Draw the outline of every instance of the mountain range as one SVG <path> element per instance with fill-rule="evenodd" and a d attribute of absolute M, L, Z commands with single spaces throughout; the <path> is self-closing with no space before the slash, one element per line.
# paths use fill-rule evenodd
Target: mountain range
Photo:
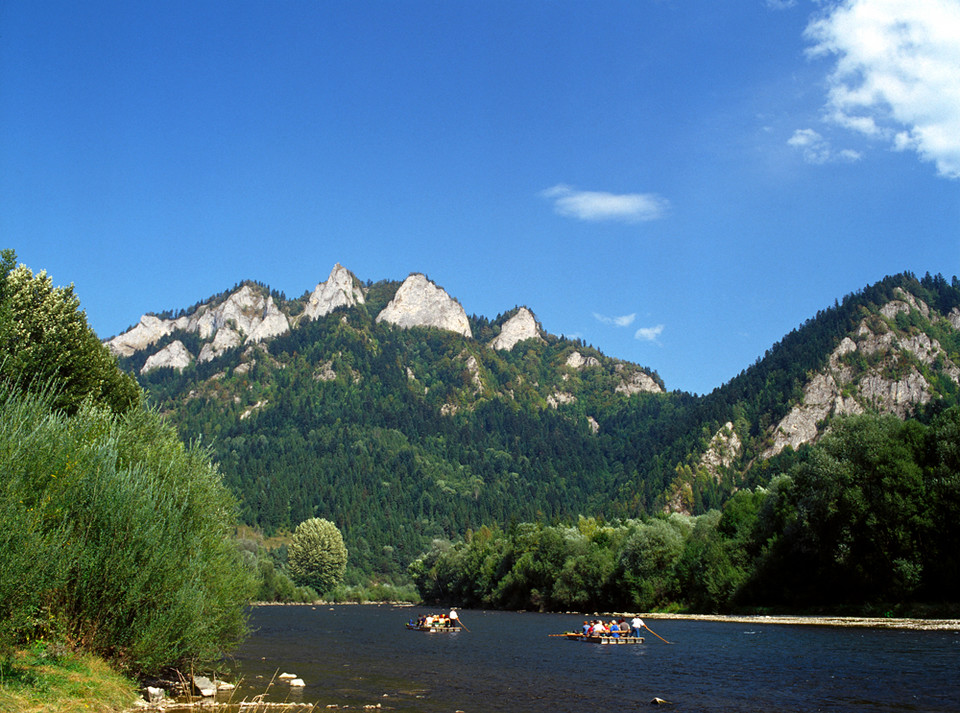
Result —
<path fill-rule="evenodd" d="M 342 529 L 354 567 L 363 572 L 398 573 L 434 539 L 457 538 L 480 526 L 576 518 L 580 514 L 614 519 L 666 512 L 697 514 L 721 505 L 736 489 L 764 484 L 825 432 L 834 418 L 870 411 L 910 418 L 927 409 L 960 401 L 960 283 L 929 274 L 920 279 L 908 273 L 885 278 L 810 317 L 729 382 L 702 397 L 668 389 L 655 370 L 608 356 L 583 342 L 548 334 L 527 306 L 516 307 L 492 319 L 466 314 L 460 303 L 421 273 L 399 281 L 363 282 L 338 263 L 327 279 L 293 300 L 259 283 L 245 282 L 177 313 L 145 314 L 134 327 L 106 341 L 123 368 L 136 374 L 151 401 L 176 423 L 183 437 L 207 442 L 240 502 L 242 520 L 268 533 L 289 530 L 308 517 L 327 517 Z"/>

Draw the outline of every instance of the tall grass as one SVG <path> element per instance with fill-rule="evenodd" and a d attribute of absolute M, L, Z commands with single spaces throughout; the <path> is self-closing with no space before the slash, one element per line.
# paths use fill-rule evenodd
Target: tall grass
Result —
<path fill-rule="evenodd" d="M 252 579 L 230 537 L 235 505 L 205 450 L 184 445 L 156 413 L 136 408 L 121 417 L 89 404 L 72 417 L 51 411 L 48 397 L 0 391 L 0 605 L 0 646 L 7 649 L 40 636 L 65 639 L 133 671 L 151 673 L 171 664 L 215 659 L 244 634 L 243 608 L 251 593 Z"/>

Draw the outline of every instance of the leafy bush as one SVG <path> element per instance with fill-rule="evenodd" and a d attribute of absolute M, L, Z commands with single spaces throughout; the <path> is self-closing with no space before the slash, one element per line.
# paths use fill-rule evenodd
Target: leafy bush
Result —
<path fill-rule="evenodd" d="M 207 452 L 197 447 L 186 447 L 156 413 L 135 409 L 122 416 L 88 402 L 71 418 L 52 408 L 50 396 L 24 395 L 8 388 L 0 391 L 0 469 L 4 473 L 0 501 L 0 641 L 8 648 L 27 639 L 49 636 L 60 637 L 133 670 L 147 672 L 190 660 L 213 660 L 245 633 L 243 608 L 251 593 L 251 577 L 229 535 L 235 506 Z"/>

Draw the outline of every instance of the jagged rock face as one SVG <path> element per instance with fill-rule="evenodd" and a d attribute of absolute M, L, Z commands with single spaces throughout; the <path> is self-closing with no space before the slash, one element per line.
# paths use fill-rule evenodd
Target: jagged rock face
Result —
<path fill-rule="evenodd" d="M 700 466 L 705 469 L 719 482 L 721 474 L 720 469 L 730 467 L 742 451 L 742 442 L 734 430 L 733 423 L 728 421 L 713 437 L 701 459 Z"/>
<path fill-rule="evenodd" d="M 622 380 L 615 389 L 616 393 L 622 393 L 628 396 L 639 393 L 661 393 L 664 391 L 651 376 L 640 370 L 629 370 L 625 369 L 623 364 L 618 364 L 616 370 L 622 374 Z"/>
<path fill-rule="evenodd" d="M 239 346 L 242 342 L 240 334 L 230 327 L 226 325 L 217 330 L 212 342 L 205 344 L 202 348 L 197 360 L 202 363 L 208 362 L 217 357 L 225 351 L 231 348 Z"/>
<path fill-rule="evenodd" d="M 142 374 L 157 368 L 171 368 L 181 371 L 192 363 L 193 357 L 180 340 L 171 343 L 155 354 L 151 355 L 146 361 L 140 372 Z"/>
<path fill-rule="evenodd" d="M 144 349 L 170 333 L 175 329 L 175 322 L 171 320 L 163 320 L 153 315 L 143 315 L 138 324 L 126 332 L 106 342 L 107 346 L 117 355 L 128 357 L 139 351 Z"/>
<path fill-rule="evenodd" d="M 403 328 L 418 327 L 433 327 L 455 332 L 467 337 L 472 337 L 472 332 L 463 307 L 449 296 L 444 290 L 438 287 L 421 274 L 415 274 L 408 277 L 401 286 L 392 300 L 376 318 L 376 322 L 386 322 Z"/>
<path fill-rule="evenodd" d="M 474 393 L 477 394 L 481 393 L 483 389 L 483 384 L 479 364 L 475 356 L 471 354 L 467 359 L 465 365 L 467 370 L 470 375 L 470 379 L 473 386 Z"/>
<path fill-rule="evenodd" d="M 901 288 L 895 288 L 894 293 L 899 299 L 893 300 L 882 307 L 880 311 L 882 315 L 889 319 L 893 319 L 899 312 L 909 313 L 911 308 L 918 310 L 925 319 L 930 319 L 930 309 L 926 304 Z"/>
<path fill-rule="evenodd" d="M 311 319 L 317 319 L 328 314 L 338 307 L 351 307 L 357 304 L 365 304 L 364 293 L 351 272 L 337 263 L 332 270 L 328 278 L 325 282 L 318 284 L 309 298 L 304 310 L 304 315 Z"/>
<path fill-rule="evenodd" d="M 244 343 L 254 343 L 289 332 L 289 324 L 286 317 L 276 306 L 271 296 L 265 296 L 248 285 L 244 285 L 215 309 L 206 310 L 197 323 L 197 330 L 202 339 L 208 339 L 221 328 L 229 324 L 241 335 L 245 337 Z"/>
<path fill-rule="evenodd" d="M 530 339 L 536 339 L 542 341 L 539 328 L 533 314 L 524 306 L 512 317 L 502 325 L 500 333 L 491 341 L 490 346 L 495 349 L 510 351 L 519 342 Z"/>
<path fill-rule="evenodd" d="M 951 325 L 956 329 L 960 330 L 960 308 L 955 308 L 946 316 Z"/>
<path fill-rule="evenodd" d="M 829 416 L 862 413 L 867 407 L 904 418 L 919 404 L 927 403 L 932 397 L 930 384 L 913 365 L 905 373 L 897 366 L 902 354 L 907 353 L 927 367 L 939 361 L 941 371 L 956 383 L 960 383 L 960 369 L 950 360 L 938 341 L 923 333 L 901 336 L 881 324 L 882 332 L 873 331 L 865 318 L 859 325 L 855 339 L 845 337 L 831 355 L 827 369 L 813 377 L 804 390 L 804 397 L 775 428 L 772 445 L 760 456 L 767 459 L 780 452 L 788 445 L 795 449 L 801 445 L 815 440 L 819 434 L 818 423 Z M 915 309 L 928 320 L 932 314 L 927 304 L 897 287 L 897 298 L 880 308 L 880 314 L 892 321 L 897 314 Z M 863 373 L 857 374 L 851 367 L 844 364 L 843 356 L 857 351 L 878 361 Z M 892 371 L 897 377 L 888 376 Z"/>
<path fill-rule="evenodd" d="M 579 351 L 573 351 L 568 357 L 566 361 L 566 365 L 572 368 L 579 370 L 589 367 L 600 366 L 600 362 L 595 357 L 591 356 L 585 358 Z"/>
<path fill-rule="evenodd" d="M 226 335 L 217 345 L 215 337 L 226 326 L 246 343 L 254 343 L 289 332 L 289 323 L 285 315 L 279 310 L 270 296 L 265 296 L 248 285 L 244 285 L 216 308 L 203 305 L 190 315 L 167 321 L 151 315 L 144 315 L 137 326 L 106 342 L 107 346 L 118 355 L 127 356 L 146 348 L 164 336 L 176 330 L 198 333 L 203 340 L 214 338 L 214 344 L 203 361 L 209 360 L 227 348 L 226 343 L 234 341 L 234 336 Z"/>

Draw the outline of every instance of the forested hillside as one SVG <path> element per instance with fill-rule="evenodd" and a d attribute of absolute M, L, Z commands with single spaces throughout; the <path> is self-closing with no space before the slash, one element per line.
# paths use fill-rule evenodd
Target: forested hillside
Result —
<path fill-rule="evenodd" d="M 170 331 L 143 350 L 120 359 L 122 366 L 136 373 L 150 400 L 170 417 L 185 437 L 211 446 L 229 485 L 240 497 L 243 520 L 267 532 L 288 531 L 310 516 L 330 519 L 342 529 L 353 573 L 399 574 L 436 539 L 456 539 L 482 527 L 508 527 L 519 522 L 575 523 L 581 515 L 609 522 L 673 511 L 699 514 L 722 505 L 735 490 L 764 483 L 796 462 L 798 445 L 783 445 L 797 418 L 816 401 L 809 384 L 829 378 L 835 387 L 825 416 L 811 417 L 816 438 L 835 415 L 870 411 L 908 415 L 928 403 L 957 404 L 960 355 L 960 283 L 906 274 L 887 278 L 817 313 L 728 383 L 703 397 L 669 390 L 651 370 L 608 357 L 588 345 L 539 332 L 505 350 L 489 346 L 517 309 L 492 319 L 469 317 L 470 336 L 434 327 L 402 327 L 376 319 L 398 290 L 399 282 L 363 285 L 364 301 L 342 306 L 314 319 L 305 319 L 307 297 L 291 301 L 261 285 L 248 285 L 271 299 L 293 327 L 271 338 L 221 349 L 215 357 L 176 368 L 143 369 L 148 358 L 178 341 L 189 354 L 199 354 L 214 336 L 169 325 Z M 203 303 L 216 305 L 238 288 Z M 706 457 L 727 443 L 723 457 Z"/>

